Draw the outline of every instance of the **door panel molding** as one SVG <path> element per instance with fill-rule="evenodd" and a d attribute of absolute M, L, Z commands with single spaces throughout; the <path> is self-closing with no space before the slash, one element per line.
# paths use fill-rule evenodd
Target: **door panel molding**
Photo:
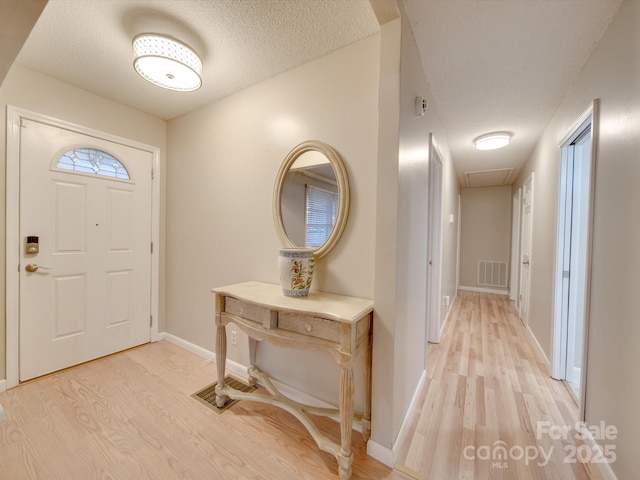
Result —
<path fill-rule="evenodd" d="M 19 271 L 22 242 L 20 236 L 20 137 L 21 123 L 23 119 L 37 122 L 141 150 L 151 154 L 153 173 L 151 184 L 151 239 L 156 246 L 160 244 L 160 183 L 161 177 L 160 148 L 96 130 L 35 112 L 8 105 L 6 133 L 7 138 L 6 193 L 6 272 L 5 276 L 6 286 L 6 387 L 11 388 L 19 384 L 19 288 L 20 280 Z M 158 341 L 159 289 L 160 280 L 159 276 L 160 248 L 154 248 L 151 257 L 151 313 L 153 320 L 151 326 L 151 341 Z"/>

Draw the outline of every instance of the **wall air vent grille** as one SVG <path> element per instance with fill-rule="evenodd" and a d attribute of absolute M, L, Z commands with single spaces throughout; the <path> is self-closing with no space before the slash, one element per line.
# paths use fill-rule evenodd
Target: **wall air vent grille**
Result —
<path fill-rule="evenodd" d="M 507 275 L 508 269 L 508 262 L 500 262 L 479 260 L 478 263 L 477 285 L 482 286 L 497 287 L 506 288 L 508 285 L 508 279 Z"/>

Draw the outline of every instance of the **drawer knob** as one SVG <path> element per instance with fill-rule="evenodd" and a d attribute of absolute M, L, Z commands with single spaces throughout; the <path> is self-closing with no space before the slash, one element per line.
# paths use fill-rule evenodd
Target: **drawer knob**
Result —
<path fill-rule="evenodd" d="M 307 323 L 305 325 L 305 330 L 308 334 L 309 333 L 312 331 L 313 327 L 311 324 Z"/>

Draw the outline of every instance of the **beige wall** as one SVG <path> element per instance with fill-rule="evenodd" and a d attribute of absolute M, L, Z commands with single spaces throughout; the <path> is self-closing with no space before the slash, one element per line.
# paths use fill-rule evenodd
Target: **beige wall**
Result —
<path fill-rule="evenodd" d="M 372 424 L 372 438 L 390 452 L 393 446 L 393 413 L 394 408 L 392 391 L 395 377 L 394 372 L 394 339 L 396 315 L 396 270 L 398 187 L 398 154 L 399 150 L 400 94 L 401 19 L 397 19 L 382 25 L 380 35 L 378 149 L 377 172 L 375 243 L 374 325 L 372 369 L 372 413 L 376 417 Z M 377 412 L 384 412 L 380 416 Z"/>
<path fill-rule="evenodd" d="M 457 295 L 458 248 L 459 223 L 458 212 L 460 193 L 461 190 L 458 181 L 458 176 L 453 162 L 448 159 L 444 162 L 443 175 L 443 255 L 442 282 L 442 296 L 441 315 L 445 318 L 448 313 L 448 309 L 444 306 L 444 297 L 448 296 L 450 300 L 449 310 L 450 309 Z M 453 215 L 453 222 L 449 221 L 449 215 Z"/>
<path fill-rule="evenodd" d="M 427 338 L 426 334 L 428 217 L 429 177 L 429 132 L 433 134 L 443 161 L 443 206 L 446 217 L 451 206 L 451 197 L 457 203 L 458 179 L 450 174 L 452 167 L 446 136 L 439 119 L 436 103 L 431 94 L 414 37 L 402 5 L 398 5 L 402 16 L 401 46 L 398 174 L 397 207 L 396 296 L 393 383 L 394 398 L 393 409 L 393 428 L 394 442 L 426 365 Z M 450 263 L 450 252 L 448 244 L 444 252 L 443 278 L 455 277 L 455 264 Z M 424 117 L 415 117 L 415 98 L 421 96 L 427 100 L 429 107 Z M 446 240 L 457 233 L 447 226 L 443 217 L 443 231 Z M 445 288 L 441 295 L 455 295 L 455 289 Z"/>
<path fill-rule="evenodd" d="M 461 230 L 460 273 L 460 285 L 465 287 L 488 288 L 499 290 L 508 290 L 495 287 L 484 287 L 477 284 L 477 278 L 478 260 L 505 262 L 510 262 L 511 212 L 512 203 L 511 186 L 494 186 L 490 187 L 462 188 L 461 193 L 462 213 Z"/>
<path fill-rule="evenodd" d="M 640 403 L 640 378 L 636 370 L 640 362 L 640 325 L 636 295 L 640 288 L 640 217 L 637 211 L 640 204 L 640 164 L 638 157 L 640 144 L 640 2 L 626 0 L 550 123 L 514 186 L 519 187 L 530 172 L 535 172 L 532 284 L 530 326 L 542 347 L 550 354 L 552 323 L 553 277 L 557 210 L 558 154 L 559 144 L 581 114 L 595 98 L 601 101 L 599 142 L 595 178 L 595 201 L 588 366 L 586 401 L 586 421 L 596 424 L 601 421 L 616 426 L 619 432 L 617 439 L 599 442 L 616 446 L 617 460 L 610 466 L 620 480 L 637 477 L 637 433 L 640 429 L 640 416 L 636 408 Z"/>
<path fill-rule="evenodd" d="M 5 176 L 6 156 L 6 106 L 10 105 L 87 127 L 161 148 L 161 163 L 164 157 L 166 125 L 164 121 L 46 76 L 18 66 L 14 64 L 0 87 L 0 106 L 2 113 L 0 117 L 0 170 L 0 225 L 5 226 Z M 0 258 L 0 311 L 4 313 L 0 319 L 0 378 L 5 378 L 5 258 L 3 254 Z M 160 320 L 164 319 L 163 297 L 163 276 L 161 271 Z M 0 252 L 5 250 L 5 235 L 0 238 Z M 161 205 L 161 239 L 163 234 L 163 205 Z M 161 251 L 161 270 L 164 259 Z"/>
<path fill-rule="evenodd" d="M 328 143 L 341 155 L 347 169 L 351 190 L 351 211 L 342 239 L 333 251 L 318 261 L 312 289 L 369 298 L 374 296 L 377 136 L 379 36 L 374 36 L 268 80 L 168 123 L 167 212 L 167 332 L 210 350 L 214 350 L 213 297 L 210 288 L 250 280 L 278 283 L 276 264 L 279 243 L 272 217 L 272 194 L 277 172 L 288 151 L 302 141 L 313 139 Z M 286 350 L 260 345 L 259 363 L 278 380 L 326 401 L 337 401 L 339 370 L 330 356 L 322 352 Z M 238 330 L 238 347 L 229 345 L 228 358 L 245 366 L 249 362 L 245 338 Z"/>

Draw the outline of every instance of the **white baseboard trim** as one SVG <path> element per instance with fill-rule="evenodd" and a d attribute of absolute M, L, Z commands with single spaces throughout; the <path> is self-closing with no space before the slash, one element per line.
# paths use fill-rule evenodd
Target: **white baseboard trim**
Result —
<path fill-rule="evenodd" d="M 200 357 L 213 362 L 215 358 L 214 352 L 212 352 L 190 342 L 166 332 L 162 332 L 158 334 L 159 341 L 163 340 L 167 342 L 178 346 Z"/>
<path fill-rule="evenodd" d="M 294 401 L 305 404 L 323 408 L 338 408 L 334 405 L 330 404 L 276 380 L 270 379 L 274 386 L 284 395 Z M 159 334 L 160 339 L 178 346 L 207 360 L 211 363 L 216 363 L 215 353 L 169 333 L 164 332 Z M 249 379 L 247 372 L 247 367 L 237 362 L 227 359 L 226 364 L 225 371 L 242 381 L 247 383 Z M 360 432 L 362 431 L 362 426 L 358 423 L 354 422 L 353 429 Z M 339 421 L 337 417 L 328 417 L 334 420 Z"/>
<path fill-rule="evenodd" d="M 505 295 L 509 296 L 509 291 L 507 290 L 502 290 L 486 288 L 478 287 L 459 286 L 458 289 L 459 290 L 475 292 L 493 294 Z"/>
<path fill-rule="evenodd" d="M 540 354 L 544 360 L 546 364 L 547 368 L 547 373 L 551 374 L 550 373 L 551 369 L 551 364 L 546 354 L 537 339 L 535 335 L 530 328 L 529 325 L 525 325 L 525 327 L 530 337 L 533 341 L 537 348 Z"/>
<path fill-rule="evenodd" d="M 579 429 L 583 436 L 585 444 L 589 447 L 592 454 L 592 458 L 605 458 L 607 457 L 603 454 L 602 447 L 596 442 L 588 428 L 583 427 Z M 617 476 L 616 476 L 611 467 L 611 463 L 598 463 L 597 465 L 599 470 L 602 475 L 604 480 L 618 480 Z"/>
<path fill-rule="evenodd" d="M 412 397 L 411 401 L 405 415 L 400 429 L 391 449 L 383 446 L 370 439 L 367 445 L 367 454 L 386 465 L 392 468 L 395 466 L 400 449 L 409 431 L 411 415 L 415 408 L 421 391 L 426 380 L 426 370 L 423 370 L 421 377 Z"/>
<path fill-rule="evenodd" d="M 450 314 L 457 299 L 457 290 L 456 293 L 449 305 L 445 318 L 441 326 L 440 332 L 441 336 L 443 331 L 448 320 L 449 320 Z"/>

